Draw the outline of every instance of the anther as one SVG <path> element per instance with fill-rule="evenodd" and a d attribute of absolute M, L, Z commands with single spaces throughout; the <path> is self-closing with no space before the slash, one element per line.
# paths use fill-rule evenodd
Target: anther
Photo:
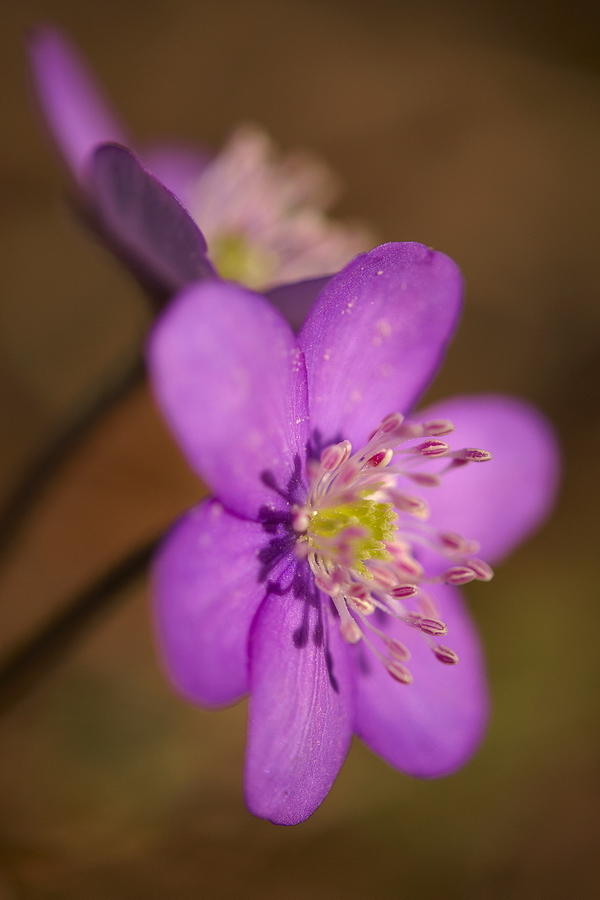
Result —
<path fill-rule="evenodd" d="M 490 452 L 476 448 L 464 448 L 454 452 L 450 455 L 454 458 L 455 462 L 485 462 L 492 459 L 492 455 Z"/>
<path fill-rule="evenodd" d="M 386 637 L 386 644 L 391 657 L 400 662 L 405 662 L 409 660 L 411 656 L 410 652 L 406 646 L 396 639 Z"/>
<path fill-rule="evenodd" d="M 404 420 L 404 416 L 397 411 L 386 416 L 382 421 L 380 425 L 374 434 L 380 433 L 383 434 L 389 434 L 401 426 Z"/>
<path fill-rule="evenodd" d="M 371 598 L 369 591 L 362 583 L 354 582 L 349 587 L 346 592 L 349 600 L 357 610 L 365 615 L 371 615 L 375 609 L 375 605 Z"/>
<path fill-rule="evenodd" d="M 448 665 L 453 665 L 458 663 L 459 659 L 456 653 L 449 648 L 442 645 L 433 645 L 432 650 L 437 659 L 441 662 Z"/>
<path fill-rule="evenodd" d="M 350 618 L 343 619 L 340 624 L 340 630 L 342 637 L 347 643 L 354 644 L 359 642 L 362 637 L 362 631 L 356 622 Z"/>
<path fill-rule="evenodd" d="M 390 499 L 398 510 L 423 519 L 428 517 L 429 511 L 427 504 L 419 497 L 412 495 L 403 494 L 393 490 L 388 490 L 388 494 Z"/>
<path fill-rule="evenodd" d="M 324 449 L 321 455 L 320 461 L 322 468 L 328 471 L 332 471 L 337 468 L 349 458 L 352 448 L 350 442 L 346 440 L 340 443 L 330 445 Z"/>
<path fill-rule="evenodd" d="M 308 529 L 310 522 L 310 516 L 305 509 L 298 508 L 293 510 L 292 526 L 293 530 L 300 533 L 304 532 Z"/>
<path fill-rule="evenodd" d="M 453 532 L 439 532 L 439 538 L 447 553 L 463 556 L 470 551 L 470 548 L 474 542 L 465 540 L 461 535 Z"/>
<path fill-rule="evenodd" d="M 459 585 L 468 583 L 476 578 L 476 572 L 472 569 L 466 566 L 455 566 L 450 568 L 444 573 L 442 577 L 446 584 Z"/>
<path fill-rule="evenodd" d="M 412 675 L 408 669 L 400 662 L 390 659 L 385 659 L 383 661 L 389 674 L 397 681 L 403 684 L 410 685 L 413 680 Z"/>
<path fill-rule="evenodd" d="M 455 427 L 451 421 L 441 419 L 439 420 L 434 420 L 423 423 L 424 434 L 431 436 L 441 436 L 453 432 Z"/>
<path fill-rule="evenodd" d="M 475 558 L 466 559 L 466 564 L 475 572 L 475 576 L 478 580 L 485 581 L 490 581 L 494 575 L 492 568 L 482 560 Z"/>
<path fill-rule="evenodd" d="M 433 636 L 444 636 L 447 632 L 447 627 L 444 622 L 435 618 L 422 615 L 411 611 L 406 616 L 406 623 L 412 627 L 415 627 L 427 634 Z"/>
<path fill-rule="evenodd" d="M 399 585 L 389 590 L 390 595 L 396 599 L 405 599 L 415 595 L 419 589 L 417 585 L 409 584 L 404 585 Z"/>
<path fill-rule="evenodd" d="M 382 468 L 388 465 L 393 456 L 393 450 L 389 448 L 377 452 L 367 459 L 364 464 L 365 468 Z"/>
<path fill-rule="evenodd" d="M 445 623 L 437 619 L 429 617 L 421 617 L 418 627 L 421 631 L 429 635 L 438 637 L 447 634 L 448 629 Z"/>
<path fill-rule="evenodd" d="M 417 484 L 426 487 L 435 487 L 441 485 L 441 478 L 437 475 L 433 473 L 415 472 L 412 473 L 406 472 L 407 477 Z"/>
<path fill-rule="evenodd" d="M 437 458 L 446 455 L 450 449 L 449 445 L 447 443 L 437 440 L 430 440 L 424 442 L 416 447 L 415 450 L 421 455 L 428 458 Z"/>

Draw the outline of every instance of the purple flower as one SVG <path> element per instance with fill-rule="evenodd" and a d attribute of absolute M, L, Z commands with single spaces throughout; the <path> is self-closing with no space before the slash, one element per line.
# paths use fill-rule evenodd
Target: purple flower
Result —
<path fill-rule="evenodd" d="M 244 793 L 251 812 L 279 824 L 295 824 L 310 816 L 328 793 L 355 733 L 391 765 L 413 776 L 434 777 L 450 773 L 470 758 L 483 736 L 489 703 L 480 646 L 456 585 L 493 575 L 488 563 L 499 560 L 538 526 L 554 497 L 558 462 L 553 433 L 539 413 L 521 401 L 499 395 L 457 397 L 404 419 L 435 372 L 458 319 L 462 289 L 461 276 L 451 259 L 416 243 L 384 245 L 355 259 L 323 288 L 297 339 L 281 316 L 259 296 L 234 283 L 208 282 L 185 289 L 158 322 L 150 342 L 149 361 L 158 401 L 192 467 L 207 481 L 216 497 L 192 510 L 175 525 L 158 556 L 155 572 L 157 630 L 165 664 L 177 689 L 194 703 L 212 708 L 230 704 L 251 693 Z"/>
<path fill-rule="evenodd" d="M 309 279 L 336 271 L 372 243 L 364 228 L 335 223 L 324 214 L 337 192 L 332 174 L 320 161 L 300 153 L 279 157 L 267 137 L 255 127 L 238 129 L 218 157 L 181 147 L 165 146 L 141 151 L 142 161 L 122 145 L 135 146 L 79 54 L 59 30 L 42 26 L 31 33 L 30 50 L 33 84 L 42 114 L 97 228 L 144 281 L 168 294 L 193 281 L 220 275 L 257 288 Z M 316 293 L 309 287 L 310 300 Z"/>

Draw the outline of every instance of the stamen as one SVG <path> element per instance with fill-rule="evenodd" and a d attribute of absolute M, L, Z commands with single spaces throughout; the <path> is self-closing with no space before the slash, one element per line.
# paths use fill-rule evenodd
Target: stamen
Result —
<path fill-rule="evenodd" d="M 440 418 L 422 423 L 408 421 L 398 412 L 386 416 L 361 450 L 353 453 L 350 442 L 342 441 L 324 448 L 318 462 L 311 458 L 307 466 L 311 486 L 306 505 L 292 507 L 292 529 L 299 535 L 296 544 L 299 557 L 307 559 L 319 589 L 330 596 L 340 618 L 340 632 L 344 641 L 353 644 L 362 640 L 395 680 L 408 685 L 413 677 L 404 664 L 411 656 L 405 644 L 376 627 L 371 618 L 376 610 L 395 619 L 401 625 L 418 629 L 438 660 L 448 665 L 456 664 L 459 658 L 452 650 L 431 640 L 446 635 L 448 630 L 434 599 L 422 587 L 428 583 L 464 584 L 475 579 L 487 581 L 494 575 L 492 569 L 475 555 L 479 545 L 454 532 L 439 532 L 427 521 L 428 507 L 421 497 L 403 489 L 402 479 L 427 488 L 435 488 L 452 468 L 491 459 L 490 452 L 469 447 L 454 451 L 438 437 L 453 432 L 453 423 Z M 415 548 L 422 548 L 441 557 L 452 563 L 429 574 L 415 555 Z M 414 470 L 445 457 L 447 464 L 436 472 Z M 417 438 L 428 438 L 415 446 L 400 449 L 401 445 Z M 407 609 L 404 602 L 414 596 L 418 611 Z M 377 641 L 383 641 L 388 655 L 381 654 Z M 368 636 L 371 632 L 379 638 L 374 644 Z"/>
<path fill-rule="evenodd" d="M 435 487 L 441 485 L 441 479 L 437 474 L 417 472 L 407 472 L 406 476 L 411 479 L 415 483 L 425 487 Z"/>
<path fill-rule="evenodd" d="M 402 663 L 392 659 L 387 659 L 383 658 L 383 662 L 390 675 L 397 681 L 403 684 L 410 685 L 413 680 L 412 674 L 410 672 Z"/>
<path fill-rule="evenodd" d="M 396 660 L 400 662 L 405 662 L 409 660 L 411 656 L 410 652 L 406 646 L 396 639 L 385 636 L 384 638 L 390 655 Z"/>
<path fill-rule="evenodd" d="M 433 636 L 444 636 L 448 630 L 444 622 L 435 618 L 423 616 L 419 613 L 409 612 L 406 617 L 406 623 L 412 627 L 417 628 L 426 634 Z"/>
<path fill-rule="evenodd" d="M 413 596 L 417 593 L 419 589 L 417 585 L 405 584 L 407 585 L 400 585 L 389 590 L 390 595 L 396 599 L 404 599 Z"/>
<path fill-rule="evenodd" d="M 466 564 L 473 570 L 477 579 L 483 581 L 490 581 L 494 575 L 492 568 L 482 560 L 475 558 L 470 558 L 466 560 Z"/>
<path fill-rule="evenodd" d="M 453 432 L 455 427 L 451 421 L 447 420 L 433 420 L 423 424 L 424 433 L 428 434 L 430 436 L 441 436 Z"/>
<path fill-rule="evenodd" d="M 475 448 L 464 448 L 450 454 L 456 461 L 477 462 L 486 462 L 492 459 L 492 455 L 490 452 Z"/>
<path fill-rule="evenodd" d="M 343 639 L 350 644 L 358 643 L 362 637 L 362 633 L 360 628 L 356 622 L 349 616 L 341 620 L 340 629 Z"/>
<path fill-rule="evenodd" d="M 446 584 L 460 585 L 468 583 L 477 577 L 474 570 L 465 566 L 454 566 L 447 570 L 442 577 Z"/>
<path fill-rule="evenodd" d="M 434 645 L 432 648 L 434 654 L 439 661 L 448 665 L 453 665 L 458 663 L 459 659 L 456 653 L 449 648 L 442 645 Z"/>
<path fill-rule="evenodd" d="M 350 456 L 352 447 L 349 441 L 344 441 L 338 444 L 330 445 L 324 449 L 321 455 L 320 461 L 322 468 L 326 471 L 332 471 L 344 463 Z"/>
<path fill-rule="evenodd" d="M 449 445 L 444 442 L 436 440 L 430 440 L 424 442 L 416 447 L 415 450 L 422 456 L 430 458 L 437 458 L 446 455 L 450 449 Z"/>
<path fill-rule="evenodd" d="M 377 452 L 366 461 L 365 466 L 372 468 L 382 468 L 388 465 L 393 456 L 393 450 L 388 449 Z"/>
<path fill-rule="evenodd" d="M 428 517 L 429 511 L 426 503 L 420 498 L 413 495 L 403 494 L 394 490 L 388 490 L 388 493 L 395 507 L 400 511 L 405 512 L 415 517 L 424 519 Z"/>

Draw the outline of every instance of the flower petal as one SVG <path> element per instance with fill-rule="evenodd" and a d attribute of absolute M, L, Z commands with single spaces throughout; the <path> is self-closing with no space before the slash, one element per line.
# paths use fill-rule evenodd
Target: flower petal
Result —
<path fill-rule="evenodd" d="M 154 588 L 157 635 L 166 667 L 177 689 L 192 702 L 211 707 L 233 703 L 248 691 L 248 634 L 251 621 L 266 591 L 264 581 L 260 583 L 257 550 L 266 540 L 261 526 L 230 515 L 217 501 L 209 501 L 192 510 L 176 524 L 161 547 L 154 564 Z"/>
<path fill-rule="evenodd" d="M 462 279 L 454 262 L 444 255 L 417 243 L 389 243 L 359 256 L 332 279 L 320 295 L 299 336 L 300 345 L 305 351 L 309 385 L 311 423 L 327 440 L 348 438 L 357 449 L 386 414 L 394 411 L 407 412 L 436 370 L 457 322 L 462 294 Z"/>
<path fill-rule="evenodd" d="M 96 209 L 108 238 L 124 249 L 130 259 L 172 292 L 193 281 L 214 277 L 214 271 L 206 256 L 206 244 L 202 234 L 179 200 L 145 169 L 130 150 L 107 143 L 96 150 L 89 165 L 87 183 L 93 193 Z"/>
<path fill-rule="evenodd" d="M 101 143 L 109 142 L 128 143 L 126 133 L 78 51 L 56 27 L 41 26 L 32 30 L 29 43 L 31 70 L 36 95 L 43 115 L 52 135 L 72 172 L 78 178 L 94 147 Z"/>
<path fill-rule="evenodd" d="M 560 462 L 556 437 L 550 424 L 539 411 L 520 399 L 498 395 L 456 397 L 436 404 L 419 412 L 419 419 L 450 419 L 457 429 L 446 438 L 453 448 L 472 447 L 490 451 L 494 456 L 489 462 L 469 464 L 448 473 L 440 486 L 422 492 L 431 510 L 430 520 L 438 529 L 456 532 L 481 543 L 480 556 L 492 562 L 503 557 L 537 528 L 548 514 L 556 495 Z"/>
<path fill-rule="evenodd" d="M 352 647 L 356 672 L 356 707 L 355 730 L 368 746 L 393 766 L 413 776 L 428 778 L 448 774 L 463 765 L 477 748 L 483 736 L 488 716 L 488 701 L 483 663 L 477 634 L 456 588 L 444 585 L 436 585 L 427 591 L 439 602 L 441 616 L 448 626 L 448 636 L 442 641 L 458 654 L 459 662 L 455 665 L 445 665 L 436 659 L 420 632 L 387 617 L 378 625 L 407 646 L 411 653 L 411 658 L 407 665 L 415 680 L 409 685 L 399 683 L 390 676 L 381 662 L 361 643 Z M 384 643 L 375 638 L 380 650 L 385 651 Z"/>
<path fill-rule="evenodd" d="M 348 751 L 352 726 L 352 691 L 348 656 L 328 604 L 321 605 L 307 565 L 294 564 L 280 581 L 292 585 L 281 593 L 272 593 L 260 608 L 252 628 L 250 643 L 250 675 L 251 689 L 249 735 L 246 759 L 245 782 L 246 801 L 250 811 L 277 824 L 290 825 L 303 821 L 320 805 L 331 787 Z"/>
<path fill-rule="evenodd" d="M 303 324 L 317 296 L 330 280 L 332 276 L 322 276 L 316 278 L 280 285 L 265 291 L 265 295 L 287 320 L 295 331 L 299 330 Z"/>
<path fill-rule="evenodd" d="M 229 510 L 255 520 L 262 506 L 288 510 L 290 502 L 303 501 L 304 495 L 295 496 L 301 485 L 300 469 L 305 457 L 307 437 L 306 376 L 304 362 L 289 326 L 265 299 L 234 283 L 214 281 L 190 287 L 172 302 L 156 326 L 150 341 L 149 362 L 159 402 L 189 461 Z"/>
<path fill-rule="evenodd" d="M 192 208 L 195 198 L 195 188 L 197 180 L 211 158 L 209 153 L 195 147 L 190 147 L 179 145 L 157 145 L 150 147 L 145 147 L 141 155 L 144 164 L 184 205 L 188 211 Z"/>

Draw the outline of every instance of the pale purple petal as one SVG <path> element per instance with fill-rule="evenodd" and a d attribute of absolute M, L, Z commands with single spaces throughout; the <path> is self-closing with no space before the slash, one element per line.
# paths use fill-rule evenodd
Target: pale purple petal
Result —
<path fill-rule="evenodd" d="M 149 362 L 158 401 L 191 465 L 200 473 L 228 509 L 255 520 L 262 506 L 288 508 L 289 502 L 302 501 L 300 468 L 304 465 L 307 436 L 306 376 L 304 362 L 289 326 L 264 298 L 234 283 L 214 281 L 190 287 L 172 302 L 157 324 L 150 341 Z"/>
<path fill-rule="evenodd" d="M 328 792 L 347 754 L 352 730 L 352 692 L 348 656 L 339 633 L 338 621 L 333 617 L 327 604 L 322 607 L 310 594 L 314 587 L 302 591 L 303 568 L 299 567 L 294 580 L 292 573 L 297 569 L 295 564 L 286 573 L 293 586 L 282 593 L 273 593 L 262 605 L 253 624 L 250 645 L 250 673 L 251 693 L 245 777 L 246 801 L 250 811 L 277 824 L 292 825 L 304 820 L 318 807 Z"/>
<path fill-rule="evenodd" d="M 265 291 L 265 295 L 287 320 L 295 331 L 299 331 L 305 320 L 316 298 L 333 276 L 322 276 L 315 278 L 276 286 Z"/>
<path fill-rule="evenodd" d="M 31 70 L 34 88 L 39 105 L 52 136 L 73 173 L 78 178 L 93 149 L 99 144 L 107 142 L 128 143 L 128 139 L 125 131 L 78 51 L 56 27 L 40 26 L 31 31 L 29 43 Z"/>
<path fill-rule="evenodd" d="M 87 170 L 87 185 L 94 198 L 95 208 L 107 237 L 124 250 L 132 262 L 172 292 L 193 281 L 215 277 L 214 271 L 206 256 L 206 243 L 202 234 L 180 201 L 143 167 L 135 155 L 123 147 L 109 144 L 99 147 L 94 153 Z"/>
<path fill-rule="evenodd" d="M 389 412 L 407 413 L 437 369 L 458 319 L 462 293 L 462 278 L 454 262 L 444 255 L 417 243 L 389 243 L 359 256 L 334 277 L 320 295 L 299 336 L 299 343 L 305 351 L 309 384 L 311 424 L 328 440 L 339 436 L 349 439 L 356 448 L 362 445 L 369 434 Z"/>
<path fill-rule="evenodd" d="M 210 160 L 210 154 L 198 148 L 179 145 L 157 145 L 150 147 L 146 147 L 139 153 L 144 164 L 184 205 L 192 214 L 195 198 L 196 181 Z"/>
<path fill-rule="evenodd" d="M 438 641 L 458 653 L 459 661 L 457 665 L 445 665 L 436 658 L 419 631 L 386 617 L 376 624 L 404 643 L 413 655 L 406 664 L 415 679 L 411 685 L 399 684 L 362 642 L 351 647 L 356 673 L 356 703 L 355 731 L 370 748 L 395 767 L 412 776 L 429 778 L 448 774 L 463 765 L 477 748 L 483 736 L 488 716 L 488 700 L 484 668 L 478 637 L 457 589 L 444 585 L 437 585 L 427 591 L 439 602 L 441 616 L 448 626 L 448 634 Z M 381 652 L 385 650 L 384 643 L 374 638 Z"/>
<path fill-rule="evenodd" d="M 260 525 L 232 516 L 217 501 L 209 501 L 191 511 L 177 523 L 164 542 L 154 563 L 154 590 L 157 636 L 165 665 L 177 689 L 192 702 L 211 707 L 233 703 L 248 691 L 248 638 L 250 623 L 265 593 L 265 584 L 259 580 L 260 565 L 256 549 L 265 543 L 265 535 Z"/>
<path fill-rule="evenodd" d="M 559 468 L 559 454 L 556 437 L 549 423 L 537 409 L 520 399 L 498 395 L 477 395 L 452 398 L 429 407 L 418 414 L 419 419 L 450 419 L 457 429 L 445 439 L 454 448 L 471 447 L 490 451 L 494 456 L 489 462 L 473 463 L 447 473 L 439 487 L 422 490 L 422 495 L 431 509 L 431 521 L 438 529 L 456 532 L 481 544 L 480 557 L 492 562 L 505 556 L 538 527 L 547 515 L 556 496 Z"/>

